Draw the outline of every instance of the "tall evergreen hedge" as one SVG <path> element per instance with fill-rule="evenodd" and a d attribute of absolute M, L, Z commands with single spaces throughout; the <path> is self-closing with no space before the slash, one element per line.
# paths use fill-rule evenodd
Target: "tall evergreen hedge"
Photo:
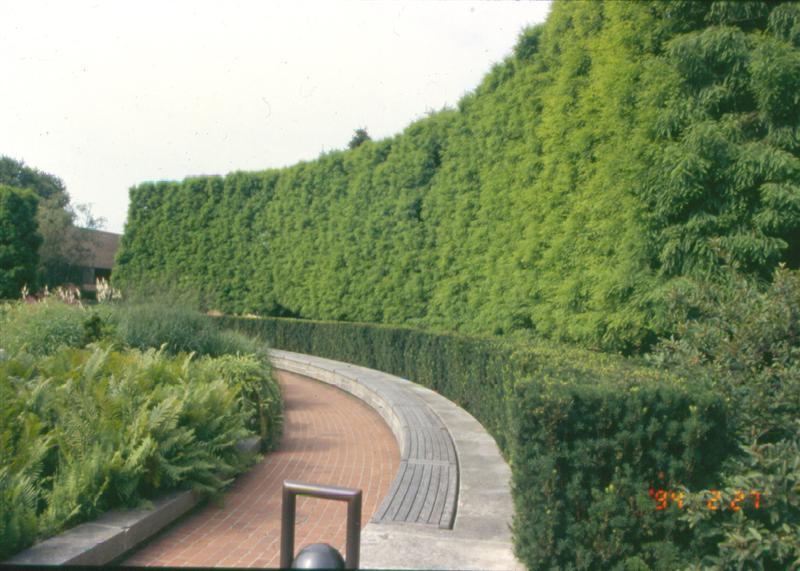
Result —
<path fill-rule="evenodd" d="M 556 2 L 545 24 L 525 30 L 512 54 L 490 71 L 477 89 L 460 100 L 456 109 L 446 109 L 409 125 L 401 134 L 282 169 L 143 184 L 132 189 L 129 216 L 114 277 L 120 285 L 144 288 L 159 284 L 194 293 L 203 304 L 220 310 L 325 319 L 419 324 L 486 334 L 530 329 L 540 335 L 618 350 L 636 350 L 664 330 L 664 293 L 677 276 L 714 273 L 721 255 L 767 278 L 778 261 L 800 264 L 800 49 L 800 6 L 789 2 Z"/>
<path fill-rule="evenodd" d="M 660 510 L 649 494 L 650 487 L 699 489 L 719 484 L 721 462 L 733 452 L 733 442 L 723 398 L 698 381 L 678 378 L 626 359 L 548 343 L 520 344 L 495 339 L 426 332 L 408 327 L 286 319 L 251 319 L 222 317 L 224 325 L 264 339 L 270 346 L 346 361 L 393 373 L 435 389 L 473 414 L 495 439 L 512 467 L 515 510 L 514 535 L 518 557 L 531 569 L 585 569 L 640 568 L 673 569 L 701 558 L 704 547 L 696 541 L 678 509 Z"/>

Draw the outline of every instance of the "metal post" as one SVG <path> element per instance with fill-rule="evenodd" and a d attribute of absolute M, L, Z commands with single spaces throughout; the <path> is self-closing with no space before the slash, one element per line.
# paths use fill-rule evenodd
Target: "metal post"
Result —
<path fill-rule="evenodd" d="M 345 560 L 347 569 L 358 569 L 360 556 L 360 542 L 362 499 L 362 495 L 361 490 L 352 490 L 356 492 L 352 499 L 348 499 L 346 531 L 346 555 Z"/>
<path fill-rule="evenodd" d="M 290 568 L 294 554 L 294 544 L 296 509 L 296 496 L 287 485 L 285 481 L 282 494 L 281 538 L 280 567 L 284 569 Z"/>
<path fill-rule="evenodd" d="M 348 502 L 347 519 L 346 553 L 345 562 L 347 569 L 358 569 L 360 556 L 360 532 L 362 504 L 362 490 L 331 486 L 327 486 L 297 482 L 286 480 L 283 485 L 280 564 L 283 569 L 291 566 L 294 555 L 294 533 L 296 510 L 296 496 L 300 495 L 338 501 L 344 501 Z"/>

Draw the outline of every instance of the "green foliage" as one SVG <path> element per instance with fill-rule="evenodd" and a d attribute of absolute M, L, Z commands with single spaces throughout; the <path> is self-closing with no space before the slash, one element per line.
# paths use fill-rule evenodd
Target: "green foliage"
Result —
<path fill-rule="evenodd" d="M 71 305 L 49 298 L 37 303 L 18 302 L 9 305 L 4 315 L 0 316 L 0 347 L 11 355 L 22 351 L 38 356 L 50 355 L 62 346 L 81 347 L 93 339 L 87 339 L 93 318 L 93 312 L 76 305 Z"/>
<path fill-rule="evenodd" d="M 52 175 L 27 166 L 22 161 L 18 161 L 6 156 L 0 156 L 0 185 L 5 185 L 21 189 L 28 189 L 35 193 L 42 200 L 55 199 L 57 205 L 63 208 L 67 205 L 69 199 L 63 182 L 58 178 Z"/>
<path fill-rule="evenodd" d="M 37 207 L 37 199 L 32 193 L 19 190 L 0 184 L 0 298 L 16 298 L 24 285 L 34 287 L 36 278 L 36 267 L 38 260 L 38 249 L 42 239 L 38 232 L 36 217 Z"/>
<path fill-rule="evenodd" d="M 676 336 L 662 342 L 651 358 L 660 364 L 694 377 L 705 377 L 730 404 L 733 430 L 742 451 L 726 465 L 724 482 L 717 490 L 721 493 L 721 505 L 728 506 L 738 492 L 758 491 L 763 496 L 761 508 L 708 510 L 705 505 L 713 491 L 688 487 L 686 521 L 694 527 L 696 536 L 705 542 L 703 563 L 719 568 L 790 568 L 800 563 L 800 378 L 800 273 L 779 267 L 769 285 L 757 283 L 729 267 L 711 282 L 688 280 L 673 298 Z"/>
<path fill-rule="evenodd" d="M 800 370 L 798 360 L 800 353 L 800 274 L 783 267 L 776 269 L 772 283 L 766 285 L 749 279 L 729 266 L 713 283 L 688 279 L 673 294 L 672 303 L 675 335 L 663 341 L 649 358 L 661 366 L 677 369 L 688 375 L 707 377 L 735 408 L 735 428 L 744 441 L 771 441 L 783 437 L 800 411 Z"/>
<path fill-rule="evenodd" d="M 661 268 L 665 274 L 704 277 L 716 271 L 724 257 L 736 262 L 746 271 L 767 277 L 778 261 L 799 264 L 797 190 L 800 186 L 800 162 L 795 138 L 800 118 L 797 111 L 800 52 L 766 21 L 770 9 L 785 22 L 788 6 L 770 7 L 760 3 L 744 4 L 742 9 L 715 2 L 708 16 L 716 24 L 676 37 L 668 43 L 666 62 L 676 71 L 674 87 L 659 121 L 658 151 L 661 156 L 651 172 L 654 178 L 645 186 L 645 200 L 651 210 L 649 223 Z"/>
<path fill-rule="evenodd" d="M 767 277 L 778 260 L 800 266 L 800 143 L 799 128 L 800 27 L 797 6 L 791 3 L 671 2 L 555 2 L 546 23 L 523 32 L 512 55 L 494 67 L 475 91 L 463 97 L 456 110 L 442 110 L 412 124 L 398 135 L 283 169 L 140 185 L 131 190 L 131 206 L 114 279 L 120 286 L 150 288 L 166 282 L 196 293 L 201 305 L 226 312 L 431 326 L 476 333 L 534 332 L 540 336 L 622 351 L 645 350 L 666 328 L 667 295 L 674 277 L 701 276 L 716 272 L 720 250 L 739 262 L 746 271 Z"/>
<path fill-rule="evenodd" d="M 37 511 L 41 495 L 40 479 L 44 460 L 51 446 L 51 442 L 48 437 L 41 435 L 41 423 L 36 415 L 28 413 L 17 395 L 7 383 L 0 382 L 0 396 L 4 405 L 0 410 L 0 449 L 3 459 L 0 464 L 0 558 L 26 547 L 37 534 Z M 18 452 L 12 456 L 11 449 L 16 446 Z"/>
<path fill-rule="evenodd" d="M 665 569 L 688 561 L 699 554 L 688 524 L 675 515 L 657 511 L 647 489 L 662 476 L 697 487 L 714 483 L 720 464 L 732 451 L 725 402 L 702 382 L 695 383 L 619 357 L 548 343 L 529 344 L 377 325 L 282 319 L 227 318 L 220 318 L 223 324 L 265 339 L 271 346 L 352 362 L 403 376 L 436 390 L 469 411 L 492 434 L 512 466 L 516 512 L 514 528 L 518 555 L 529 568 L 635 568 L 635 563 Z"/>
<path fill-rule="evenodd" d="M 178 305 L 169 305 L 163 302 L 146 302 L 121 305 L 115 308 L 110 318 L 113 323 L 117 338 L 126 345 L 137 349 L 158 348 L 162 346 L 169 354 L 188 353 L 216 356 L 228 354 L 258 354 L 264 350 L 257 343 L 247 337 L 230 332 L 220 331 L 208 317 L 187 307 Z"/>
<path fill-rule="evenodd" d="M 165 489 L 188 488 L 213 496 L 248 464 L 235 447 L 238 440 L 255 432 L 262 438 L 263 451 L 271 450 L 277 444 L 281 428 L 281 394 L 263 354 L 263 344 L 234 331 L 221 331 L 206 317 L 190 310 L 156 305 L 103 305 L 87 308 L 48 298 L 36 303 L 11 302 L 0 307 L 0 535 L 0 560 L 28 546 L 36 539 L 46 537 L 117 506 L 133 506 Z M 135 344 L 144 350 L 114 350 L 110 342 Z M 196 361 L 189 351 L 207 355 Z"/>
<path fill-rule="evenodd" d="M 348 148 L 352 150 L 359 146 L 365 142 L 372 140 L 365 128 L 359 128 L 355 130 L 355 131 L 353 136 L 348 144 Z"/>
<path fill-rule="evenodd" d="M 77 227 L 97 228 L 103 221 L 92 216 L 88 205 L 72 204 L 63 182 L 55 176 L 27 166 L 23 162 L 4 156 L 0 156 L 0 185 L 7 185 L 19 189 L 27 189 L 34 193 L 39 199 L 36 218 L 41 239 L 38 246 L 38 261 L 36 281 L 42 286 L 47 285 L 51 287 L 71 283 L 81 283 L 81 263 L 88 253 L 89 242 L 92 238 L 90 233 L 81 232 Z M 32 287 L 34 279 L 28 282 Z"/>
<path fill-rule="evenodd" d="M 715 491 L 719 493 L 719 510 L 710 511 L 706 503 L 714 498 L 714 491 L 706 490 L 687 494 L 685 499 L 687 503 L 686 512 L 682 519 L 694 528 L 694 535 L 706 543 L 705 555 L 694 568 L 755 569 L 796 569 L 800 563 L 800 424 L 797 419 L 784 428 L 792 435 L 773 443 L 744 445 L 742 455 L 730 468 L 720 487 Z M 760 493 L 760 506 L 756 509 L 752 492 Z M 737 512 L 729 508 L 730 504 L 737 501 L 742 504 Z"/>
<path fill-rule="evenodd" d="M 157 350 L 121 352 L 97 346 L 87 350 L 64 348 L 41 360 L 22 355 L 0 361 L 0 506 L 0 559 L 34 542 L 116 506 L 133 506 L 163 490 L 183 487 L 213 495 L 248 463 L 235 448 L 236 442 L 250 433 L 248 427 L 266 428 L 269 442 L 276 436 L 279 395 L 266 367 L 252 357 L 192 360 L 191 356 L 170 357 Z"/>
<path fill-rule="evenodd" d="M 674 569 L 698 556 L 698 549 L 687 523 L 680 521 L 678 513 L 658 511 L 647 490 L 662 479 L 697 487 L 713 484 L 722 460 L 732 451 L 726 428 L 726 414 L 722 400 L 701 385 L 681 383 L 649 371 L 597 367 L 597 371 L 555 365 L 549 360 L 538 361 L 528 381 L 518 383 L 511 404 L 514 440 L 512 450 L 516 513 L 515 530 L 517 553 L 529 568 L 598 569 L 626 568 L 636 562 L 647 564 L 647 568 Z"/>
<path fill-rule="evenodd" d="M 214 359 L 206 359 L 200 363 L 209 368 L 211 373 L 222 376 L 229 386 L 233 387 L 242 395 L 241 406 L 244 413 L 249 420 L 248 428 L 260 436 L 262 451 L 270 451 L 277 446 L 282 424 L 282 398 L 278 384 L 272 379 L 271 371 L 264 361 L 252 355 L 232 355 L 228 354 Z"/>

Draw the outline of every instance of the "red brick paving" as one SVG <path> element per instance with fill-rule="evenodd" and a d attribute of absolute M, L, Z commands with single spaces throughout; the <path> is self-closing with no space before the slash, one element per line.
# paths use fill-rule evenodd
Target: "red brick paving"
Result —
<path fill-rule="evenodd" d="M 223 506 L 207 505 L 195 511 L 163 532 L 124 561 L 123 565 L 159 566 L 230 567 L 275 567 L 279 566 L 281 497 L 282 483 L 285 479 L 358 488 L 363 490 L 362 526 L 368 522 L 387 492 L 399 466 L 399 454 L 394 437 L 379 415 L 360 401 L 340 390 L 295 374 L 275 371 L 285 396 L 284 433 L 279 450 L 268 455 L 248 473 L 240 476 L 225 494 Z M 301 497 L 297 500 L 296 550 L 310 543 L 323 542 L 331 544 L 344 554 L 346 513 L 346 503 Z"/>

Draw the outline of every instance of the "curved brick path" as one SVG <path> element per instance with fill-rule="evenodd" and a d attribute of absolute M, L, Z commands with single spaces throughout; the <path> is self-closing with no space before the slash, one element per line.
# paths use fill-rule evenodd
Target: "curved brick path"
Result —
<path fill-rule="evenodd" d="M 173 525 L 127 559 L 123 565 L 221 567 L 279 567 L 281 485 L 287 479 L 358 488 L 363 489 L 362 527 L 367 523 L 387 492 L 399 466 L 399 454 L 394 437 L 379 415 L 355 398 L 337 389 L 291 373 L 274 371 L 283 389 L 285 405 L 284 435 L 279 450 L 270 454 L 247 474 L 240 476 L 226 493 L 223 507 L 208 504 Z M 346 507 L 344 503 L 304 498 L 298 498 L 295 549 L 310 543 L 323 542 L 334 545 L 344 554 Z"/>

